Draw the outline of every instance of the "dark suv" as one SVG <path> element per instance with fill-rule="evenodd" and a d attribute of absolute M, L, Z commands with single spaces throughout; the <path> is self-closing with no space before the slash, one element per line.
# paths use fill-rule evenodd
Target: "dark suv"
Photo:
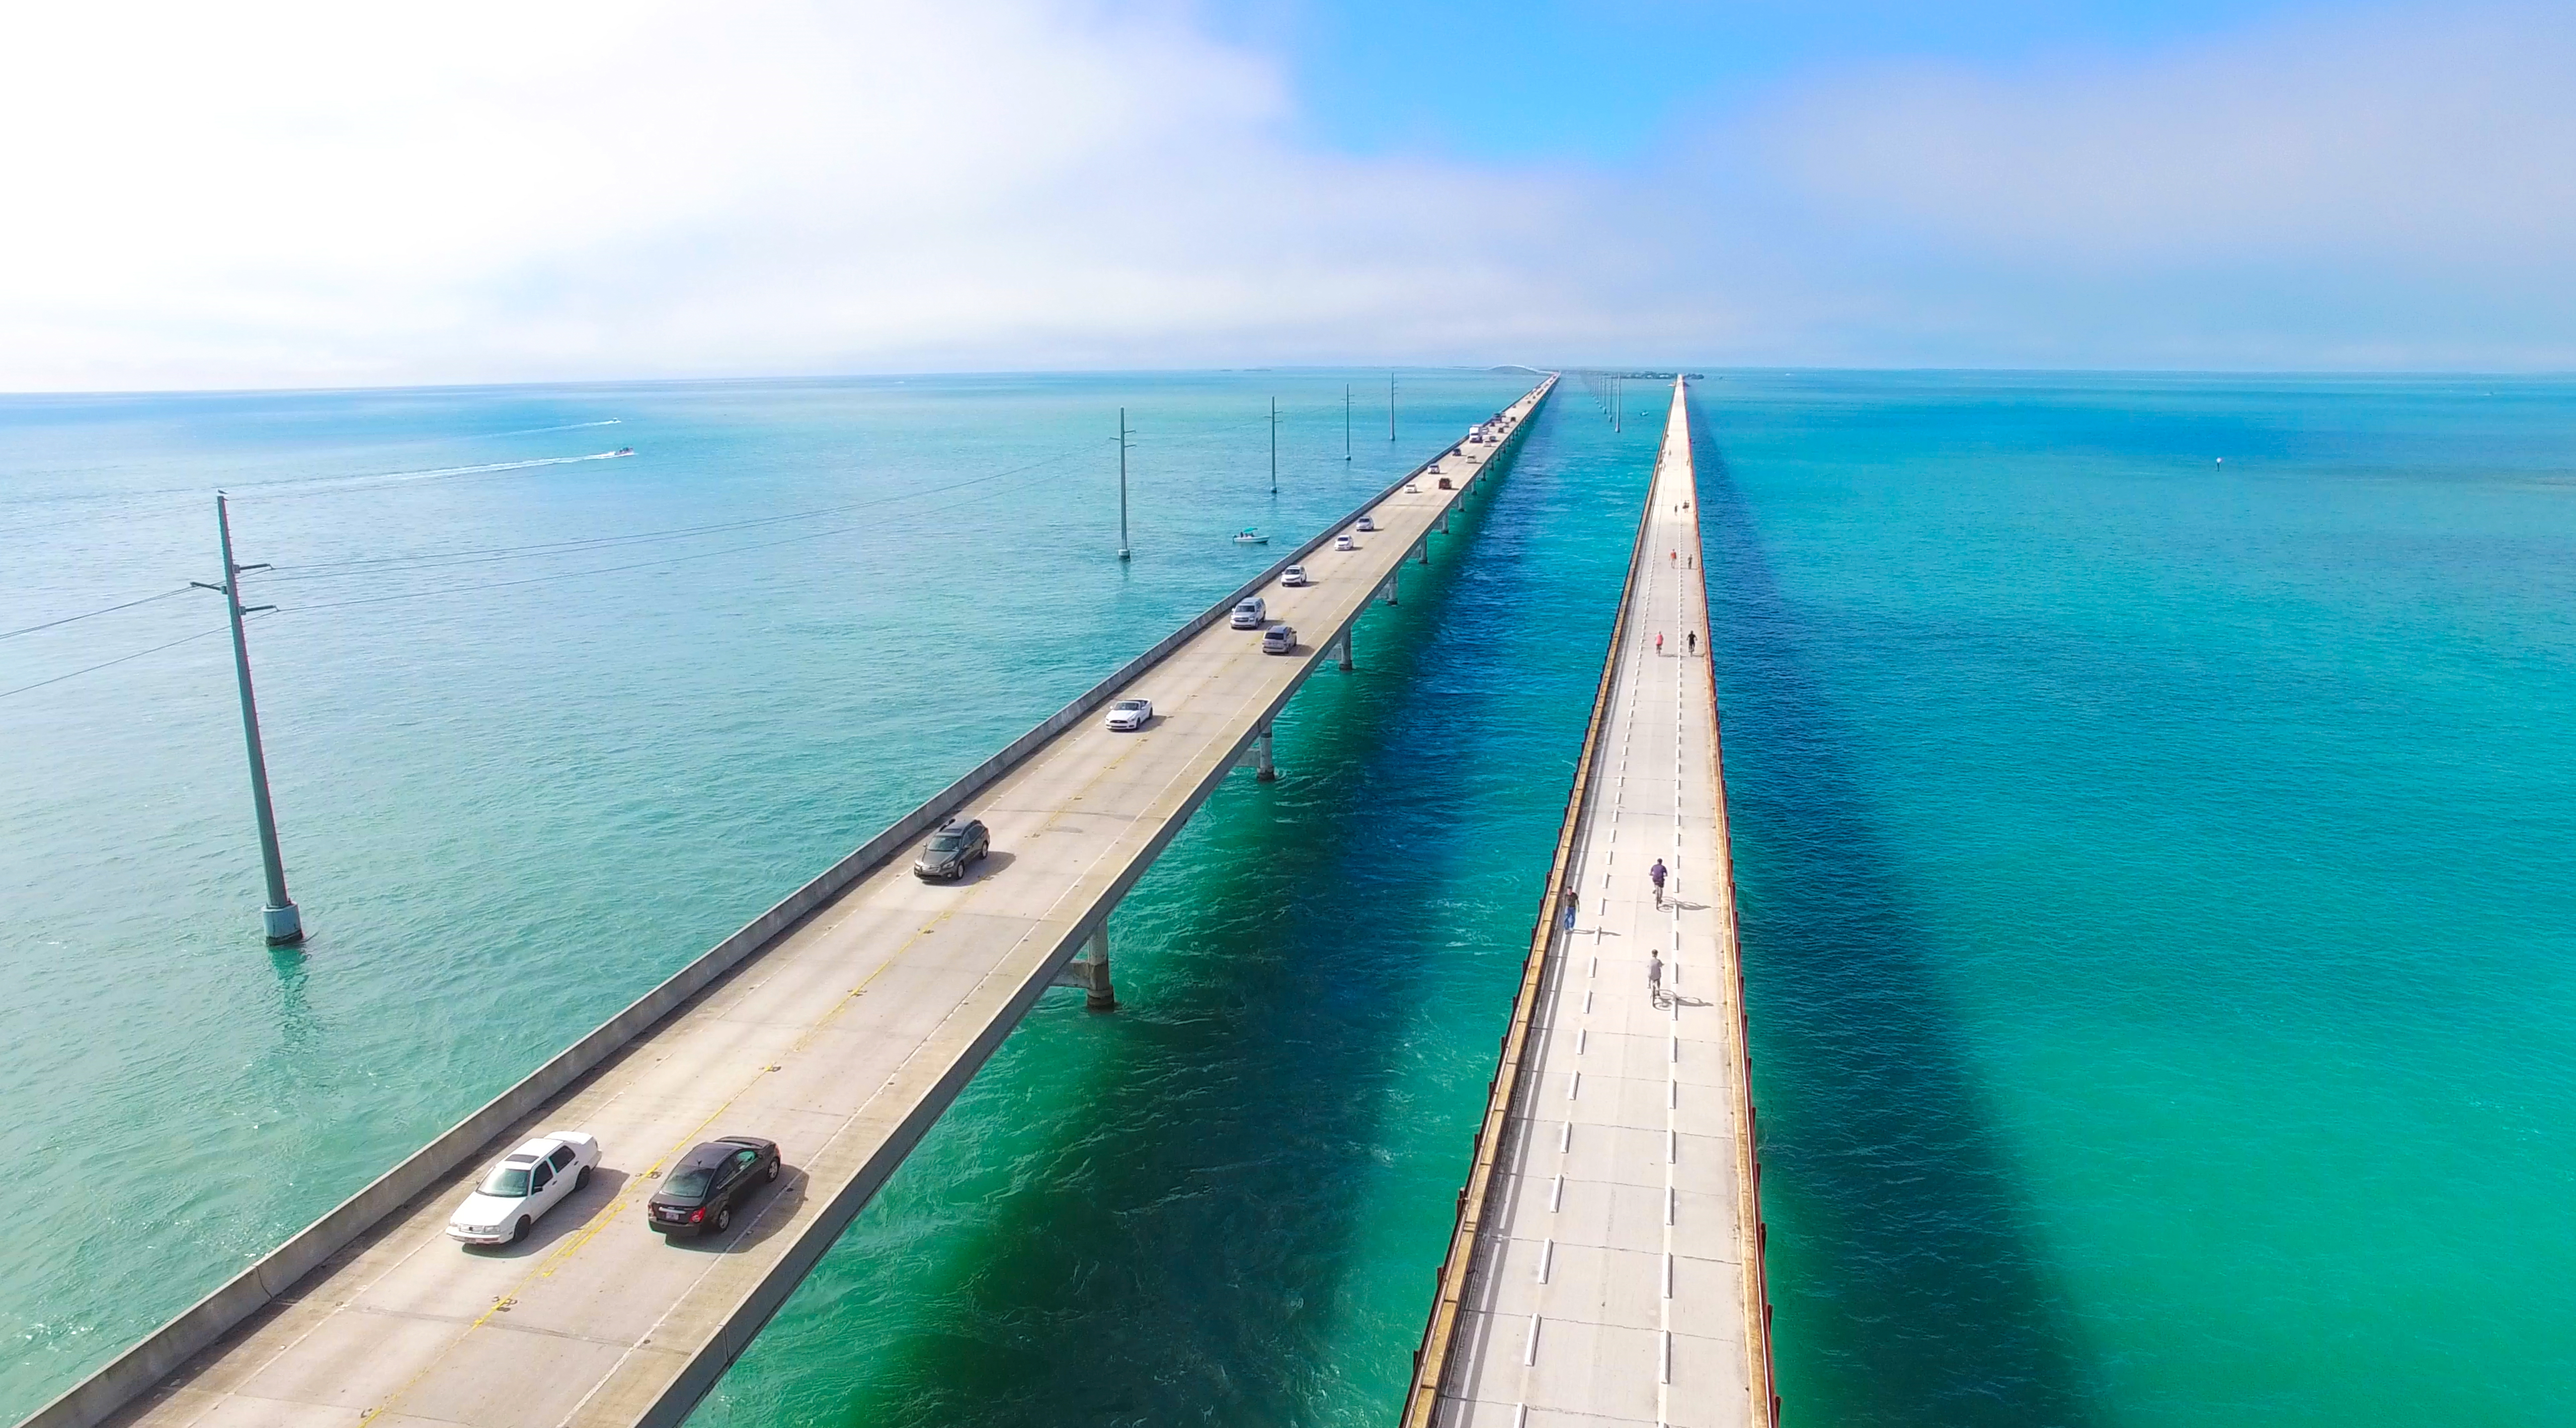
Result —
<path fill-rule="evenodd" d="M 960 879 L 972 863 L 986 856 L 990 849 L 989 833 L 980 820 L 952 818 L 940 826 L 926 843 L 915 864 L 914 871 L 921 879 Z"/>
<path fill-rule="evenodd" d="M 648 1204 L 648 1223 L 654 1231 L 671 1235 L 719 1233 L 729 1228 L 735 1206 L 748 1199 L 758 1186 L 777 1179 L 781 1166 L 778 1145 L 763 1138 L 726 1137 L 694 1147 L 675 1163 Z"/>

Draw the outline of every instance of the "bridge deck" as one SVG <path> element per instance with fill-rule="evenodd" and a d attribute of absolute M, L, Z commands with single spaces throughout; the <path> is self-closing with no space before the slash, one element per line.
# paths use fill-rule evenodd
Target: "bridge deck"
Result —
<path fill-rule="evenodd" d="M 1304 558 L 1315 584 L 1264 593 L 1304 639 L 1294 657 L 1264 656 L 1257 633 L 1210 626 L 1117 691 L 1151 698 L 1158 716 L 1145 732 L 1116 735 L 1084 716 L 972 796 L 962 809 L 991 825 L 994 854 L 959 885 L 923 885 L 908 873 L 910 844 L 531 1112 L 165 1377 L 124 1365 L 132 1389 L 79 1388 L 30 1423 L 121 1422 L 225 1428 L 621 1425 L 678 1423 L 1229 770 L 1384 581 L 1462 498 L 1502 446 L 1464 446 L 1441 462 L 1461 489 L 1441 490 L 1431 475 L 1373 507 L 1383 531 Z M 466 1250 L 443 1235 L 450 1211 L 498 1149 L 547 1128 L 590 1130 L 605 1148 L 601 1173 L 517 1247 Z M 696 1141 L 734 1132 L 780 1141 L 788 1171 L 719 1237 L 669 1244 L 646 1228 L 644 1207 L 662 1168 Z M 1548 390 L 1545 382 L 1506 411 L 1513 432 Z"/>
<path fill-rule="evenodd" d="M 1768 1425 L 1772 1419 L 1733 904 L 1685 389 L 1677 380 L 1587 766 L 1558 885 L 1577 893 L 1571 930 L 1549 930 L 1517 1065 L 1496 1090 L 1507 1101 L 1480 1206 L 1461 1231 L 1474 1237 L 1454 1310 L 1433 1320 L 1451 1336 L 1431 1349 L 1408 1423 L 1504 1428 L 1556 1425 Z M 1658 899 L 1647 870 L 1660 857 L 1672 874 Z"/>

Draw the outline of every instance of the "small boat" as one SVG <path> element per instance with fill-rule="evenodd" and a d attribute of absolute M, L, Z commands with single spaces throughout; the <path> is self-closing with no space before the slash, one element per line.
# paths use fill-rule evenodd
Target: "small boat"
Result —
<path fill-rule="evenodd" d="M 1245 528 L 1232 537 L 1234 543 L 1244 545 L 1265 545 L 1269 543 L 1269 537 L 1260 534 L 1253 528 Z"/>
<path fill-rule="evenodd" d="M 629 447 L 622 447 L 611 453 L 612 456 L 621 457 L 631 456 L 635 454 L 634 448 Z"/>

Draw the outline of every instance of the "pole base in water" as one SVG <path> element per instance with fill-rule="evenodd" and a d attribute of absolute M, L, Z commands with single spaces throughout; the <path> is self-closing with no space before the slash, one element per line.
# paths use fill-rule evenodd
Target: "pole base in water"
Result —
<path fill-rule="evenodd" d="M 267 943 L 272 946 L 290 945 L 301 942 L 305 935 L 301 923 L 299 910 L 295 904 L 289 902 L 281 906 L 266 907 L 263 912 L 264 929 Z"/>

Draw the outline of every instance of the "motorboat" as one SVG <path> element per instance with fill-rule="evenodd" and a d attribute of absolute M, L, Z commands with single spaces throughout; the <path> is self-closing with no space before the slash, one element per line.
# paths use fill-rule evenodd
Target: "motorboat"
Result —
<path fill-rule="evenodd" d="M 1267 545 L 1270 538 L 1259 533 L 1253 528 L 1244 528 L 1232 537 L 1233 542 L 1240 545 Z"/>
<path fill-rule="evenodd" d="M 621 457 L 631 456 L 635 454 L 634 448 L 629 447 L 622 447 L 611 453 L 612 456 Z"/>

